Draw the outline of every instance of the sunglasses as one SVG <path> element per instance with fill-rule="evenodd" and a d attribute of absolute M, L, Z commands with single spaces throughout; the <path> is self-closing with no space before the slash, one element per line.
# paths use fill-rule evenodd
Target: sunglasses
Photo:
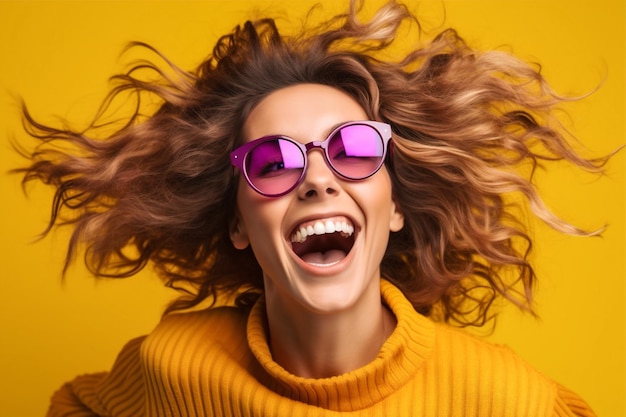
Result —
<path fill-rule="evenodd" d="M 275 197 L 284 195 L 295 189 L 305 177 L 308 161 L 307 152 L 315 147 L 323 150 L 326 162 L 336 175 L 347 180 L 363 180 L 375 174 L 383 164 L 391 136 L 391 127 L 386 123 L 371 121 L 356 121 L 346 123 L 338 127 L 323 141 L 315 141 L 304 144 L 286 136 L 278 135 L 266 136 L 244 144 L 233 151 L 230 155 L 231 163 L 242 172 L 249 185 L 262 196 Z"/>

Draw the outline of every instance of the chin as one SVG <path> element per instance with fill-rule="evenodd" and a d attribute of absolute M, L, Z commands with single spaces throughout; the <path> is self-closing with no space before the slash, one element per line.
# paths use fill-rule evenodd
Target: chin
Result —
<path fill-rule="evenodd" d="M 303 289 L 300 294 L 301 302 L 306 309 L 317 314 L 328 314 L 344 312 L 353 308 L 361 301 L 365 299 L 365 295 L 367 291 L 367 286 L 362 283 L 346 282 L 340 279 L 336 280 L 328 277 L 324 277 L 325 282 L 318 283 L 312 288 Z"/>

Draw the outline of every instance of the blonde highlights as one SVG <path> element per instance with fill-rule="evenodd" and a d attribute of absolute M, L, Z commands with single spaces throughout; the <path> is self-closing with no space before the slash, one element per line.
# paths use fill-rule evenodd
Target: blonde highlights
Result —
<path fill-rule="evenodd" d="M 360 21 L 359 3 L 353 1 L 348 12 L 292 36 L 281 36 L 272 18 L 248 22 L 219 39 L 209 58 L 191 73 L 179 68 L 147 44 L 136 43 L 131 46 L 153 52 L 165 65 L 143 60 L 113 79 L 115 84 L 96 119 L 83 131 L 45 126 L 23 109 L 26 131 L 41 142 L 34 152 L 25 153 L 32 165 L 21 170 L 25 182 L 38 179 L 56 188 L 48 232 L 56 225 L 72 225 L 73 233 L 68 249 L 67 268 L 80 245 L 85 245 L 85 262 L 96 276 L 127 277 L 151 263 L 168 285 L 186 292 L 167 311 L 194 307 L 205 300 L 214 301 L 221 294 L 237 294 L 237 304 L 248 307 L 262 291 L 261 269 L 250 250 L 237 251 L 230 242 L 237 179 L 227 155 L 240 143 L 240 129 L 252 108 L 272 91 L 299 83 L 318 83 L 338 88 L 356 99 L 372 119 L 389 123 L 393 130 L 393 149 L 386 163 L 392 179 L 394 197 L 405 218 L 405 229 L 393 234 L 381 266 L 382 275 L 396 284 L 421 313 L 460 325 L 481 325 L 492 316 L 492 301 L 501 296 L 530 311 L 535 274 L 528 258 L 532 245 L 523 213 L 524 207 L 554 229 L 571 234 L 587 234 L 549 212 L 532 183 L 534 169 L 549 161 L 564 160 L 583 169 L 599 172 L 605 159 L 587 160 L 573 151 L 553 111 L 564 99 L 551 90 L 537 68 L 501 51 L 478 51 L 470 48 L 454 30 L 446 30 L 431 40 L 422 40 L 418 22 L 405 6 L 390 0 L 367 21 Z M 134 95 L 136 108 L 114 132 L 98 136 L 113 101 Z M 142 101 L 147 97 L 160 103 L 158 110 L 148 113 Z"/>

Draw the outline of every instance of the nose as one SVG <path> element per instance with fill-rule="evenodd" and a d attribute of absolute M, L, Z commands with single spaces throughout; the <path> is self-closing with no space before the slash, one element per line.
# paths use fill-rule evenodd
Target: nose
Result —
<path fill-rule="evenodd" d="M 335 174 L 326 163 L 322 149 L 312 149 L 307 152 L 308 164 L 304 179 L 298 187 L 297 191 L 299 199 L 308 199 L 334 195 L 339 193 L 340 187 Z"/>

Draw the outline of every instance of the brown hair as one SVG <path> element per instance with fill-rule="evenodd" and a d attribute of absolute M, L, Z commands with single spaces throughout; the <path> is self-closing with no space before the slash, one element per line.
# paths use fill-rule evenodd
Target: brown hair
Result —
<path fill-rule="evenodd" d="M 129 277 L 151 262 L 170 286 L 188 292 L 167 310 L 187 309 L 223 294 L 238 293 L 237 304 L 248 305 L 262 292 L 262 272 L 250 249 L 238 251 L 228 238 L 235 207 L 236 176 L 227 157 L 240 141 L 240 129 L 252 108 L 271 91 L 299 83 L 317 83 L 333 86 L 356 98 L 372 119 L 390 123 L 393 129 L 393 150 L 387 162 L 397 203 L 406 218 L 404 230 L 392 234 L 381 268 L 383 276 L 398 285 L 419 312 L 458 324 L 481 324 L 491 316 L 489 308 L 497 295 L 529 310 L 535 276 L 528 259 L 531 245 L 520 203 L 527 200 L 532 213 L 552 227 L 565 233 L 586 234 L 548 212 L 531 182 L 534 169 L 543 161 L 564 159 L 587 170 L 598 171 L 604 160 L 586 160 L 573 151 L 553 115 L 553 108 L 563 100 L 550 89 L 536 68 L 502 51 L 474 51 L 452 30 L 446 30 L 430 41 L 419 41 L 419 25 L 406 7 L 391 0 L 366 23 L 359 22 L 357 2 L 353 1 L 349 11 L 315 28 L 308 28 L 292 38 L 280 35 L 272 18 L 248 22 L 219 39 L 210 57 L 193 72 L 184 72 L 147 44 L 135 43 L 130 46 L 148 49 L 168 64 L 163 68 L 149 61 L 138 62 L 126 73 L 113 77 L 115 84 L 92 125 L 82 131 L 39 124 L 23 107 L 26 132 L 42 141 L 29 156 L 33 163 L 22 170 L 25 182 L 38 179 L 57 188 L 47 234 L 55 225 L 73 225 L 65 269 L 84 243 L 85 263 L 97 277 Z M 137 98 L 135 112 L 111 133 L 111 125 L 102 122 L 113 102 L 129 93 Z M 158 98 L 162 104 L 153 114 L 143 115 L 145 95 Z M 392 59 L 397 36 L 403 44 L 415 42 L 400 59 Z"/>

